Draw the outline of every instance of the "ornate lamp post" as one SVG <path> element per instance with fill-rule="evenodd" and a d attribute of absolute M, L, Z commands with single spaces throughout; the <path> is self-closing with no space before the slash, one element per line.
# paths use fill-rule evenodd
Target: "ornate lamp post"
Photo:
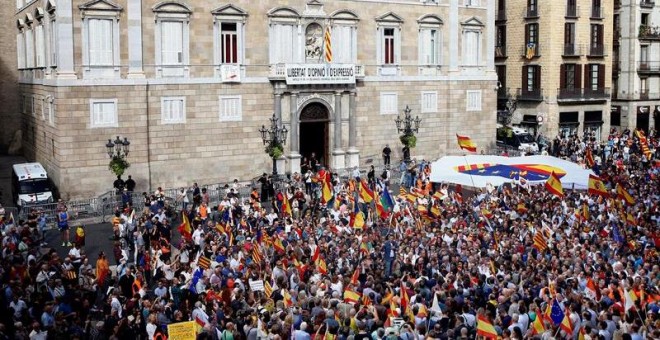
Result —
<path fill-rule="evenodd" d="M 399 114 L 395 120 L 397 128 L 398 133 L 403 133 L 400 137 L 400 142 L 404 145 L 403 152 L 404 156 L 404 160 L 406 163 L 410 162 L 410 149 L 416 147 L 416 138 L 415 133 L 418 133 L 419 127 L 422 119 L 417 116 L 414 118 L 410 115 L 411 110 L 408 105 L 404 110 L 404 115 L 402 118 Z"/>
<path fill-rule="evenodd" d="M 277 175 L 277 169 L 276 160 L 283 155 L 283 145 L 286 144 L 286 140 L 288 131 L 287 128 L 279 123 L 279 120 L 274 113 L 270 119 L 270 127 L 267 129 L 264 124 L 259 131 L 261 134 L 264 145 L 267 145 L 265 150 L 272 159 L 273 161 L 273 168 L 272 173 L 274 177 Z"/>
<path fill-rule="evenodd" d="M 114 143 L 110 138 L 106 144 L 107 153 L 110 158 L 109 168 L 116 176 L 121 176 L 124 172 L 130 165 L 126 159 L 130 151 L 130 143 L 126 137 L 122 140 L 118 135 L 114 141 Z"/>

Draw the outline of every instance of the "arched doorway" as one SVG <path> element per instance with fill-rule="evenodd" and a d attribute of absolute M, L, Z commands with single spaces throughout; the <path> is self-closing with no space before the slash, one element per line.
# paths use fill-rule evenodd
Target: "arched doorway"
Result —
<path fill-rule="evenodd" d="M 313 154 L 321 166 L 327 166 L 329 160 L 328 147 L 328 131 L 329 113 L 327 107 L 320 103 L 310 103 L 301 110 L 300 117 L 300 139 L 299 141 L 300 153 L 304 159 L 310 160 Z M 305 168 L 304 162 L 301 162 L 301 168 Z"/>

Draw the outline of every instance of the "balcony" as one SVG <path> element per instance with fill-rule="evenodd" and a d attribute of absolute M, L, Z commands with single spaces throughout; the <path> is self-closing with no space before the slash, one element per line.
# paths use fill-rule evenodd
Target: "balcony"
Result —
<path fill-rule="evenodd" d="M 606 56 L 606 49 L 605 45 L 601 44 L 599 44 L 593 45 L 593 44 L 589 46 L 588 57 L 602 57 Z"/>
<path fill-rule="evenodd" d="M 529 59 L 532 59 L 536 57 L 540 57 L 541 56 L 540 47 L 539 43 L 535 43 L 531 44 L 528 43 L 523 46 L 521 53 L 522 57 Z"/>
<path fill-rule="evenodd" d="M 604 14 L 603 7 L 592 7 L 590 17 L 590 19 L 599 20 L 603 19 L 604 18 Z"/>
<path fill-rule="evenodd" d="M 495 58 L 507 58 L 507 50 L 506 45 L 502 46 L 496 46 L 495 49 Z"/>
<path fill-rule="evenodd" d="M 641 74 L 650 75 L 660 75 L 660 61 L 643 61 L 638 63 L 638 67 L 637 68 L 638 74 L 643 75 Z"/>
<path fill-rule="evenodd" d="M 529 7 L 525 9 L 523 15 L 525 19 L 531 19 L 538 18 L 539 16 L 539 12 L 537 7 L 531 8 Z"/>
<path fill-rule="evenodd" d="M 582 45 L 574 44 L 565 44 L 564 47 L 562 56 L 565 57 L 580 57 L 582 54 Z"/>
<path fill-rule="evenodd" d="M 654 8 L 655 4 L 655 1 L 651 0 L 641 0 L 640 3 L 640 7 L 645 8 L 650 8 L 650 9 Z"/>
<path fill-rule="evenodd" d="M 660 40 L 660 26 L 640 25 L 639 29 L 639 33 L 638 35 L 639 39 L 650 40 Z"/>
<path fill-rule="evenodd" d="M 566 11 L 565 18 L 578 18 L 579 16 L 579 6 L 567 6 Z"/>
<path fill-rule="evenodd" d="M 496 21 L 499 22 L 503 22 L 507 20 L 506 11 L 504 10 L 498 10 L 496 13 Z"/>
<path fill-rule="evenodd" d="M 559 88 L 557 91 L 557 97 L 558 103 L 577 102 L 575 101 L 584 102 L 606 101 L 610 96 L 610 88 L 589 88 Z"/>
<path fill-rule="evenodd" d="M 526 89 L 519 89 L 521 88 L 517 89 L 517 94 L 516 96 L 518 101 L 534 101 L 538 102 L 543 101 L 543 89 L 539 88 L 530 89 L 524 88 Z"/>

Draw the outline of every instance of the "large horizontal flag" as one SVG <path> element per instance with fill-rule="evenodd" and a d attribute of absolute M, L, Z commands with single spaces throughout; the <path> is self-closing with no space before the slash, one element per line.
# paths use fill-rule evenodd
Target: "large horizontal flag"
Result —
<path fill-rule="evenodd" d="M 457 133 L 456 137 L 457 135 L 458 144 L 461 149 L 466 150 L 470 152 L 476 153 L 477 149 L 476 144 L 469 138 L 471 137 L 459 135 Z"/>
<path fill-rule="evenodd" d="M 361 298 L 361 295 L 358 293 L 349 289 L 346 289 L 344 292 L 344 301 L 348 303 L 355 304 L 359 302 Z"/>
<path fill-rule="evenodd" d="M 366 181 L 362 180 L 359 184 L 359 195 L 362 200 L 366 203 L 370 203 L 374 198 L 374 193 L 369 187 Z"/>
<path fill-rule="evenodd" d="M 616 188 L 617 198 L 621 199 L 627 203 L 628 205 L 632 205 L 636 204 L 634 199 L 627 190 L 623 188 L 623 186 L 619 183 L 617 183 Z"/>

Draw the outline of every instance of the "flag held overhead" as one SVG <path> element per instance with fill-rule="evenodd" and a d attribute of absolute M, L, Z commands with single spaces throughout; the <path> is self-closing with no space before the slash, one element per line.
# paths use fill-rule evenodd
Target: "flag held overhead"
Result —
<path fill-rule="evenodd" d="M 464 150 L 475 153 L 477 152 L 477 148 L 475 143 L 469 138 L 471 137 L 459 135 L 457 133 L 457 138 L 459 147 Z"/>

